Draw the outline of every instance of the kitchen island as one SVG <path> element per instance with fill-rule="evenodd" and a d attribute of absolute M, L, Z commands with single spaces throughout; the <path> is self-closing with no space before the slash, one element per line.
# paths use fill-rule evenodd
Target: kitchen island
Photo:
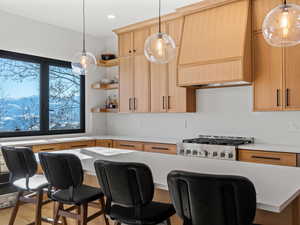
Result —
<path fill-rule="evenodd" d="M 285 167 L 279 166 L 250 163 L 235 161 L 231 161 L 185 157 L 177 155 L 168 155 L 155 153 L 132 151 L 125 151 L 120 149 L 104 148 L 88 148 L 82 149 L 58 151 L 62 153 L 72 153 L 77 155 L 81 159 L 83 167 L 87 175 L 86 182 L 92 184 L 97 185 L 94 167 L 94 161 L 99 159 L 126 162 L 138 162 L 147 164 L 152 170 L 154 182 L 156 186 L 156 200 L 169 201 L 167 181 L 167 174 L 173 170 L 182 170 L 201 173 L 237 175 L 246 177 L 254 183 L 257 193 L 257 213 L 256 222 L 265 225 L 300 225 L 299 210 L 300 176 L 300 168 Z M 179 218 L 175 217 L 172 220 L 174 224 L 180 224 Z M 121 154 L 110 155 L 109 152 L 116 153 L 121 150 Z"/>

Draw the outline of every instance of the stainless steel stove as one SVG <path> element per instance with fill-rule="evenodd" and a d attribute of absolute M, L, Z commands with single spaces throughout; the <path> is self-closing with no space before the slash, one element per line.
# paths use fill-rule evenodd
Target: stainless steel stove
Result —
<path fill-rule="evenodd" d="M 239 145 L 254 143 L 254 138 L 250 137 L 240 137 L 218 136 L 201 135 L 197 138 L 191 139 L 185 139 L 180 143 L 177 144 L 177 154 L 185 156 L 196 157 L 206 158 L 210 158 L 224 160 L 237 160 L 237 149 Z"/>

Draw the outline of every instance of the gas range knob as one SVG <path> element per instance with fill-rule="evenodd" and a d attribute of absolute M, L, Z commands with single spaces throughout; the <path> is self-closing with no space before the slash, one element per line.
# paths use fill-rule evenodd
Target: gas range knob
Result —
<path fill-rule="evenodd" d="M 233 153 L 229 153 L 228 156 L 228 158 L 232 159 L 233 157 Z"/>
<path fill-rule="evenodd" d="M 198 151 L 197 150 L 193 150 L 192 154 L 193 156 L 197 156 L 198 155 Z"/>
<path fill-rule="evenodd" d="M 191 150 L 189 149 L 186 150 L 186 155 L 190 155 L 191 154 Z"/>
<path fill-rule="evenodd" d="M 226 155 L 225 152 L 221 152 L 220 156 L 221 158 L 225 158 Z"/>
<path fill-rule="evenodd" d="M 218 156 L 218 152 L 213 152 L 212 156 L 213 154 L 213 158 L 214 157 Z"/>
<path fill-rule="evenodd" d="M 208 151 L 206 150 L 204 150 L 203 153 L 206 158 L 208 155 Z"/>

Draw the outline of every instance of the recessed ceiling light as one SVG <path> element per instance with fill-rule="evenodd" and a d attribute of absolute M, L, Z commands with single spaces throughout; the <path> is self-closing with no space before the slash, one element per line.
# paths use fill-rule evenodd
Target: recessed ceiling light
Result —
<path fill-rule="evenodd" d="M 110 14 L 106 16 L 108 17 L 106 18 L 111 19 L 115 19 L 117 17 L 113 14 Z"/>

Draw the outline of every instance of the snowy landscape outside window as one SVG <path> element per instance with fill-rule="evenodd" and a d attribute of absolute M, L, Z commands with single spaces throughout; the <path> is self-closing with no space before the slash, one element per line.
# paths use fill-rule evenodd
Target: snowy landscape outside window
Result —
<path fill-rule="evenodd" d="M 15 136 L 53 134 L 73 133 L 84 132 L 84 77 L 72 74 L 70 63 L 62 61 L 8 52 L 0 50 L 0 137 Z"/>

